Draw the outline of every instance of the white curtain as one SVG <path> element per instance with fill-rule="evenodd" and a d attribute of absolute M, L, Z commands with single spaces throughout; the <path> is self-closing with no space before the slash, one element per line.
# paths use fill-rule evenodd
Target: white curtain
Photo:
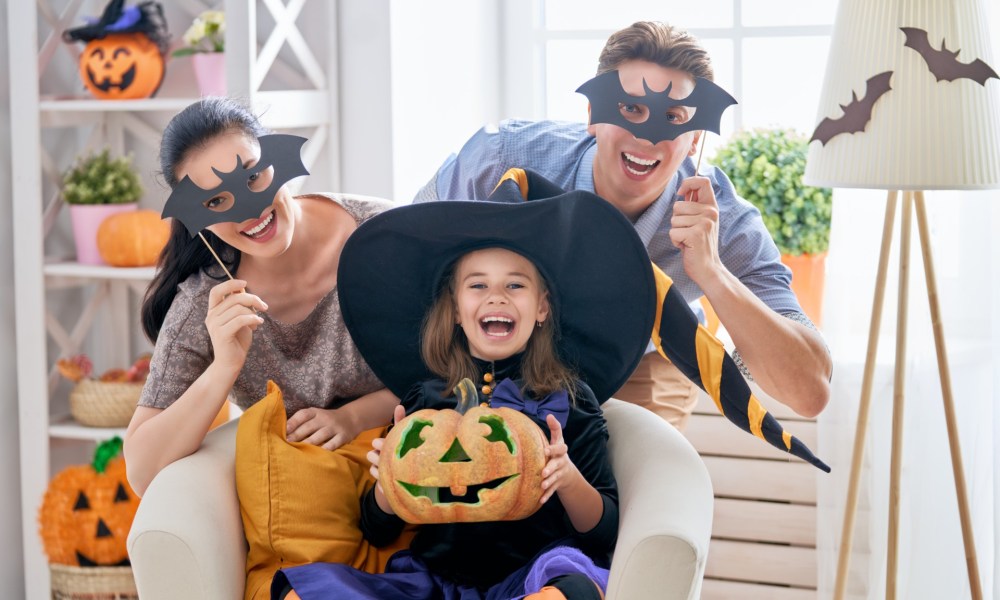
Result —
<path fill-rule="evenodd" d="M 984 598 L 1000 598 L 1000 460 L 1000 301 L 1000 191 L 981 192 L 929 192 L 925 194 L 962 451 Z M 911 249 L 899 549 L 898 598 L 938 600 L 970 597 L 918 234 L 914 216 Z M 818 505 L 819 598 L 830 598 L 833 592 L 865 356 L 886 197 L 885 191 L 836 190 L 826 284 L 823 328 L 834 356 L 833 394 L 830 405 L 819 418 L 819 454 L 833 466 L 833 474 L 820 478 Z M 885 596 L 890 446 L 898 280 L 899 232 L 903 202 L 900 194 L 886 289 L 878 357 L 848 583 L 848 598 L 881 598 Z"/>

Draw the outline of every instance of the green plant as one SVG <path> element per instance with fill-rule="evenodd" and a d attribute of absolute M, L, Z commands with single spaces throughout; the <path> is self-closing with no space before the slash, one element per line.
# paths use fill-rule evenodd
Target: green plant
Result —
<path fill-rule="evenodd" d="M 112 158 L 106 149 L 97 154 L 89 154 L 78 159 L 76 163 L 65 175 L 63 181 L 62 196 L 68 204 L 119 204 L 135 202 L 142 196 L 143 189 L 137 175 L 132 166 L 130 157 Z"/>
<path fill-rule="evenodd" d="M 172 56 L 178 57 L 199 53 L 225 52 L 225 20 L 223 11 L 207 10 L 196 17 L 183 36 L 186 47 L 173 51 Z"/>
<path fill-rule="evenodd" d="M 804 185 L 802 179 L 804 173 L 808 143 L 804 136 L 786 129 L 758 129 L 735 134 L 716 154 L 713 162 L 730 177 L 737 193 L 759 209 L 765 224 L 780 252 L 793 255 L 822 253 L 828 249 L 832 206 L 832 190 L 828 188 L 817 188 Z"/>

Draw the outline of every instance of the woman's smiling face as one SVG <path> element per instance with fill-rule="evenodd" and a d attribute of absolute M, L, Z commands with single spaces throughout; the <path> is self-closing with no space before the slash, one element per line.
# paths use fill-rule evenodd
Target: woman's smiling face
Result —
<path fill-rule="evenodd" d="M 267 189 L 271 184 L 274 174 L 274 166 L 269 167 L 255 174 L 250 174 L 260 159 L 260 148 L 255 139 L 238 131 L 222 133 L 205 144 L 194 148 L 187 153 L 175 172 L 178 181 L 186 176 L 201 189 L 210 190 L 219 186 L 222 180 L 213 170 L 223 173 L 229 173 L 238 167 L 238 156 L 247 174 L 247 187 L 249 191 L 259 192 Z M 289 205 L 290 195 L 283 185 L 275 195 L 273 202 L 259 216 L 236 223 L 225 222 L 212 225 L 207 228 L 225 242 L 249 256 L 258 257 L 278 256 L 290 246 L 294 225 Z M 212 197 L 203 199 L 204 208 L 218 212 L 226 212 L 239 200 L 230 192 L 224 191 Z"/>

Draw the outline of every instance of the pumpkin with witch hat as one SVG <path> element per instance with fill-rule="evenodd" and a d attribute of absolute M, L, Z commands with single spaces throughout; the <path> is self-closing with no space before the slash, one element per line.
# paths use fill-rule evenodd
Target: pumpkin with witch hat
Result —
<path fill-rule="evenodd" d="M 87 90 L 98 99 L 115 100 L 148 98 L 155 94 L 163 79 L 165 68 L 164 57 L 168 47 L 169 37 L 162 7 L 158 2 L 147 1 L 132 7 L 125 7 L 125 0 L 111 0 L 99 18 L 89 19 L 86 25 L 64 31 L 62 37 L 68 43 L 80 41 L 87 43 L 79 59 L 80 77 Z"/>
<path fill-rule="evenodd" d="M 40 531 L 44 549 L 50 563 L 85 567 L 129 565 L 126 539 L 139 504 L 139 499 L 127 482 L 124 460 L 119 456 L 124 442 L 117 436 L 97 446 L 92 464 L 69 466 L 52 479 L 44 496 L 39 512 Z"/>

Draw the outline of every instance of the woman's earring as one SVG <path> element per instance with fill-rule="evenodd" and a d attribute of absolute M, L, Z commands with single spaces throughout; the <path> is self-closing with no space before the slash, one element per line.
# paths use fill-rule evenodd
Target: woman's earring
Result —
<path fill-rule="evenodd" d="M 536 326 L 537 328 L 541 328 L 542 326 L 542 321 L 536 321 Z"/>

